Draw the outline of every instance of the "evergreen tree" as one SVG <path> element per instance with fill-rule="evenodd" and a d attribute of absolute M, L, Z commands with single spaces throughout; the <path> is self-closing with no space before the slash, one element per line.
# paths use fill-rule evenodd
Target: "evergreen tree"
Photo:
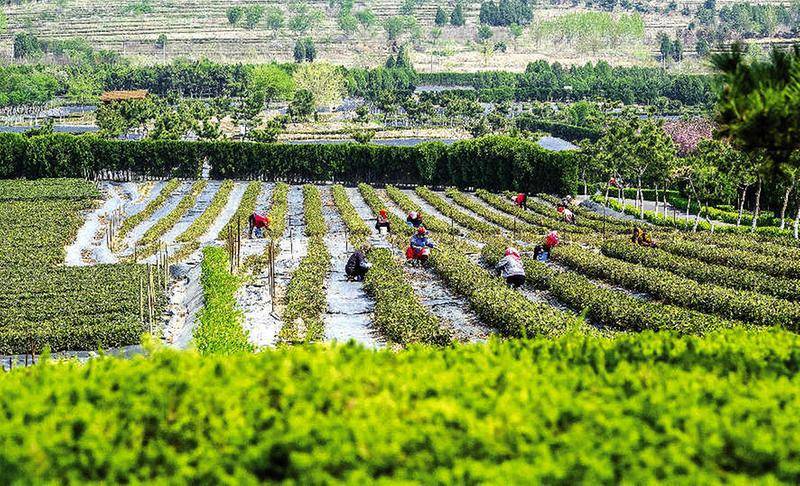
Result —
<path fill-rule="evenodd" d="M 306 37 L 303 41 L 305 45 L 305 60 L 309 62 L 313 62 L 316 58 L 316 48 L 312 38 Z"/>
<path fill-rule="evenodd" d="M 435 25 L 439 26 L 440 27 L 446 25 L 447 21 L 447 17 L 445 12 L 443 8 L 439 6 L 436 13 L 435 20 Z"/>
<path fill-rule="evenodd" d="M 668 35 L 664 32 L 660 32 L 657 37 L 659 45 L 659 49 L 661 56 L 662 61 L 664 61 L 673 54 L 673 44 Z"/>
<path fill-rule="evenodd" d="M 465 26 L 465 21 L 463 12 L 463 8 L 461 3 L 457 3 L 450 17 L 450 23 L 454 26 Z"/>
<path fill-rule="evenodd" d="M 683 47 L 682 43 L 680 39 L 676 38 L 673 43 L 672 52 L 673 59 L 677 62 L 681 61 L 683 57 Z"/>
<path fill-rule="evenodd" d="M 306 58 L 306 53 L 305 44 L 302 39 L 298 39 L 295 44 L 294 49 L 294 55 L 293 55 L 295 62 L 299 63 L 304 61 Z"/>
<path fill-rule="evenodd" d="M 413 66 L 411 62 L 410 57 L 407 50 L 405 46 L 401 46 L 398 51 L 395 62 L 395 67 L 401 69 L 413 69 Z"/>
<path fill-rule="evenodd" d="M 481 24 L 488 25 L 497 25 L 498 19 L 498 11 L 497 7 L 495 3 L 491 1 L 482 3 L 479 15 L 479 20 Z"/>

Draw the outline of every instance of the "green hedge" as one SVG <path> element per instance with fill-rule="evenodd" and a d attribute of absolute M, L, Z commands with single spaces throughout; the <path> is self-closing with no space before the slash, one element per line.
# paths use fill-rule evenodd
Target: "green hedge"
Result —
<path fill-rule="evenodd" d="M 20 134 L 4 133 L 0 135 L 0 177 L 18 177 L 33 178 L 56 177 L 94 178 L 102 171 L 131 171 L 144 175 L 156 177 L 179 177 L 194 178 L 200 176 L 201 166 L 200 146 L 193 142 L 144 140 L 134 142 L 119 140 L 107 140 L 90 135 L 78 136 L 67 134 L 57 134 L 29 137 Z"/>
<path fill-rule="evenodd" d="M 438 142 L 430 142 L 411 147 L 380 146 L 351 143 L 331 144 L 272 144 L 245 142 L 130 141 L 108 140 L 95 137 L 58 134 L 30 138 L 17 134 L 4 134 L 0 139 L 0 177 L 96 177 L 102 170 L 131 171 L 149 176 L 197 178 L 204 160 L 211 164 L 211 176 L 220 179 L 253 179 L 311 181 L 332 180 L 351 182 L 384 182 L 481 187 L 491 190 L 525 190 L 529 192 L 573 193 L 577 186 L 577 163 L 575 154 L 545 150 L 532 141 L 502 136 L 491 136 L 461 141 L 448 145 Z"/>
<path fill-rule="evenodd" d="M 700 338 L 661 333 L 625 334 L 615 339 L 571 334 L 557 339 L 493 341 L 487 345 L 456 346 L 444 349 L 416 345 L 404 352 L 347 346 L 277 347 L 256 355 L 216 356 L 201 358 L 194 352 L 161 351 L 146 359 L 96 359 L 84 366 L 48 364 L 11 372 L 0 381 L 2 476 L 6 483 L 116 483 L 459 484 L 639 484 L 796 483 L 800 481 L 799 456 L 800 337 L 791 333 L 726 331 Z"/>
<path fill-rule="evenodd" d="M 594 142 L 599 139 L 602 135 L 600 131 L 585 127 L 550 121 L 538 118 L 530 114 L 523 114 L 515 118 L 515 123 L 518 129 L 529 131 L 542 131 L 571 142 L 577 142 L 586 139 Z"/>

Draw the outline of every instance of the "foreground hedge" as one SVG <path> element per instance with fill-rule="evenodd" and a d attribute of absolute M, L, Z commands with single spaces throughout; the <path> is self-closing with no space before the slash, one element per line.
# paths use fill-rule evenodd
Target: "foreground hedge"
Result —
<path fill-rule="evenodd" d="M 405 352 L 367 350 L 356 346 L 283 347 L 258 354 L 201 358 L 193 352 L 160 351 L 147 359 L 98 359 L 86 364 L 46 364 L 0 376 L 0 406 L 5 412 L 0 427 L 3 483 L 92 482 L 254 483 L 287 481 L 300 484 L 346 481 L 362 484 L 377 480 L 448 484 L 453 483 L 646 483 L 800 482 L 800 337 L 790 333 L 729 331 L 700 338 L 648 333 L 608 339 L 578 336 L 439 348 L 413 346 Z"/>
<path fill-rule="evenodd" d="M 528 140 L 502 136 L 490 136 L 448 144 L 430 142 L 410 147 L 384 146 L 351 143 L 329 144 L 295 144 L 218 141 L 204 142 L 143 140 L 139 141 L 106 140 L 91 135 L 77 136 L 62 134 L 28 137 L 18 134 L 0 134 L 0 177 L 97 177 L 110 172 L 129 172 L 155 177 L 199 178 L 204 160 L 211 166 L 211 176 L 218 179 L 246 179 L 367 182 L 371 181 L 480 187 L 490 190 L 525 190 L 529 192 L 573 193 L 577 186 L 577 157 L 574 153 L 549 151 Z"/>

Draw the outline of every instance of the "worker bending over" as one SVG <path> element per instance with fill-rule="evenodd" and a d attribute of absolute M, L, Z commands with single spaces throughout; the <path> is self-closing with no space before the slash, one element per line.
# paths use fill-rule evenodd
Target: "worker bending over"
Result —
<path fill-rule="evenodd" d="M 515 198 L 515 204 L 520 207 L 524 209 L 527 209 L 527 196 L 528 195 L 523 192 L 519 192 Z"/>
<path fill-rule="evenodd" d="M 257 212 L 255 212 L 250 215 L 248 219 L 249 225 L 249 238 L 253 238 L 254 230 L 256 234 L 256 237 L 260 238 L 265 237 L 266 233 L 269 229 L 270 225 L 270 218 Z"/>
<path fill-rule="evenodd" d="M 386 228 L 386 233 L 390 233 L 390 224 L 387 213 L 385 209 L 381 209 L 378 216 L 376 220 L 375 228 L 380 232 L 382 228 Z"/>
<path fill-rule="evenodd" d="M 557 231 L 550 231 L 546 236 L 543 244 L 535 246 L 534 255 L 538 261 L 545 262 L 549 259 L 552 249 L 559 244 L 560 240 L 559 236 Z"/>
<path fill-rule="evenodd" d="M 519 252 L 514 247 L 507 247 L 505 251 L 505 255 L 497 264 L 495 268 L 502 273 L 501 275 L 509 286 L 516 289 L 524 285 L 526 276 Z"/>
<path fill-rule="evenodd" d="M 655 242 L 652 239 L 646 232 L 645 230 L 637 226 L 633 228 L 632 238 L 632 242 L 641 246 L 655 248 L 656 246 Z"/>
<path fill-rule="evenodd" d="M 365 243 L 360 246 L 349 258 L 345 266 L 345 271 L 348 281 L 362 281 L 372 265 L 367 261 L 366 254 L 370 247 Z"/>
<path fill-rule="evenodd" d="M 434 242 L 428 237 L 428 233 L 424 227 L 420 226 L 415 234 L 411 237 L 409 246 L 406 251 L 407 261 L 411 262 L 416 261 L 424 264 L 428 259 L 430 255 L 430 250 L 435 247 Z"/>
<path fill-rule="evenodd" d="M 575 224 L 575 217 L 574 213 L 570 210 L 568 206 L 561 204 L 560 203 L 557 209 L 558 213 L 562 216 L 564 222 L 570 224 Z"/>
<path fill-rule="evenodd" d="M 412 211 L 408 213 L 406 221 L 408 225 L 414 228 L 419 228 L 423 225 L 421 212 Z"/>

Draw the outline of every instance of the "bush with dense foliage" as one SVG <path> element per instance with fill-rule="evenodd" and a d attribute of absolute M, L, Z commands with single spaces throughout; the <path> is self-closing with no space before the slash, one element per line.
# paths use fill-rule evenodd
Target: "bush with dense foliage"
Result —
<path fill-rule="evenodd" d="M 260 354 L 202 358 L 192 352 L 158 351 L 148 358 L 95 360 L 84 366 L 50 363 L 9 373 L 0 380 L 0 406 L 6 411 L 0 429 L 4 465 L 0 475 L 5 482 L 290 482 L 303 484 L 316 482 L 529 483 L 657 483 L 774 482 L 797 483 L 800 479 L 797 466 L 800 404 L 800 337 L 790 333 L 725 331 L 702 338 L 659 333 L 620 336 L 614 339 L 577 335 L 446 348 L 414 347 L 404 352 L 369 350 L 355 346 L 280 347 Z"/>
<path fill-rule="evenodd" d="M 545 61 L 537 61 L 529 64 L 524 73 L 496 72 L 488 71 L 472 73 L 441 72 L 437 73 L 419 73 L 419 84 L 454 86 L 470 86 L 480 91 L 489 88 L 513 87 L 516 101 L 557 101 L 601 98 L 628 103 L 652 104 L 660 97 L 679 101 L 686 105 L 706 105 L 714 100 L 713 80 L 712 76 L 669 73 L 657 68 L 611 66 L 605 62 L 567 67 L 557 63 L 550 64 Z"/>
<path fill-rule="evenodd" d="M 414 147 L 394 147 L 353 143 L 333 144 L 293 144 L 219 141 L 199 142 L 150 140 L 136 141 L 105 140 L 96 137 L 59 134 L 29 138 L 16 134 L 0 134 L 0 175 L 7 177 L 97 177 L 104 171 L 130 171 L 144 176 L 199 178 L 204 158 L 211 166 L 211 176 L 216 178 L 320 180 L 368 181 L 443 184 L 467 187 L 483 187 L 491 190 L 524 189 L 530 192 L 573 193 L 577 184 L 577 167 L 574 155 L 567 152 L 554 152 L 543 149 L 533 142 L 505 136 L 492 136 L 460 141 L 448 146 L 439 142 L 424 143 Z"/>

